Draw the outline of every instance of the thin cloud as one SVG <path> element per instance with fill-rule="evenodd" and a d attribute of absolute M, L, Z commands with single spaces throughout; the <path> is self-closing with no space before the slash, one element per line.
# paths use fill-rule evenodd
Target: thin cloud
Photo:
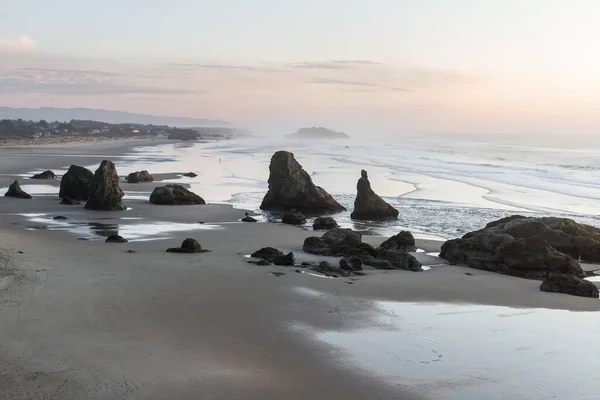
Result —
<path fill-rule="evenodd" d="M 345 69 L 351 69 L 360 67 L 364 66 L 381 65 L 382 63 L 377 61 L 371 60 L 329 60 L 331 61 L 309 62 L 304 62 L 289 64 L 287 64 L 288 67 L 302 69 L 322 69 L 326 70 Z"/>
<path fill-rule="evenodd" d="M 283 67 L 265 66 L 252 66 L 246 65 L 224 64 L 198 64 L 182 63 L 178 64 L 170 64 L 167 69 L 188 71 L 201 70 L 210 70 L 242 72 L 254 72 L 263 73 L 284 72 Z"/>
<path fill-rule="evenodd" d="M 393 91 L 402 92 L 412 92 L 412 90 L 410 89 L 401 88 L 388 85 L 359 81 L 342 80 L 332 79 L 317 78 L 308 79 L 308 83 L 325 84 L 329 85 L 350 86 L 354 86 L 374 88 L 381 90 Z M 372 92 L 375 89 L 371 89 Z"/>

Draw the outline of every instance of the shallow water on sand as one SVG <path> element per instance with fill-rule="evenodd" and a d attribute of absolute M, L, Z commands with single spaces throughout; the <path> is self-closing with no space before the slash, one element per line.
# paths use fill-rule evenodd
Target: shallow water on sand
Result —
<path fill-rule="evenodd" d="M 425 303 L 379 302 L 374 304 L 375 308 L 368 328 L 345 331 L 328 330 L 324 331 L 305 326 L 296 327 L 341 351 L 343 362 L 361 370 L 374 374 L 393 384 L 406 385 L 416 393 L 440 400 L 491 399 L 599 399 L 600 380 L 597 375 L 600 360 L 597 356 L 597 338 L 600 333 L 599 313 L 540 309 L 517 309 L 493 306 Z M 299 293 L 312 297 L 324 295 L 312 289 L 299 288 Z"/>
<path fill-rule="evenodd" d="M 284 149 L 294 152 L 297 159 L 312 176 L 314 182 L 323 187 L 348 209 L 352 210 L 360 169 L 367 169 L 373 189 L 400 211 L 399 221 L 380 223 L 360 223 L 350 220 L 348 211 L 335 216 L 342 226 L 387 235 L 408 228 L 415 234 L 446 238 L 461 236 L 466 232 L 483 227 L 489 221 L 516 213 L 524 215 L 557 215 L 600 226 L 600 218 L 596 216 L 600 197 L 600 153 L 595 149 L 537 147 L 463 141 L 411 139 L 395 143 L 347 141 L 310 142 L 254 138 L 206 143 L 177 143 L 136 149 L 117 167 L 121 176 L 145 168 L 152 173 L 195 172 L 198 178 L 179 177 L 168 181 L 189 184 L 193 190 L 210 202 L 232 204 L 236 207 L 257 210 L 268 188 L 269 160 L 274 151 Z"/>

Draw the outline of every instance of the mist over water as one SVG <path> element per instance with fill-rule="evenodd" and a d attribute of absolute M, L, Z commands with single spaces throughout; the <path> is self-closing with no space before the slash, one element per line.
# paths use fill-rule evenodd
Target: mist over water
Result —
<path fill-rule="evenodd" d="M 257 211 L 267 188 L 270 156 L 277 150 L 292 151 L 316 184 L 323 187 L 349 210 L 334 217 L 344 226 L 371 231 L 375 234 L 392 234 L 400 229 L 409 229 L 415 234 L 451 238 L 482 227 L 489 221 L 513 214 L 562 216 L 600 227 L 596 209 L 600 196 L 600 147 L 591 142 L 570 140 L 570 146 L 539 137 L 539 143 L 531 143 L 532 137 L 520 144 L 506 138 L 494 137 L 414 136 L 384 140 L 342 140 L 304 141 L 288 139 L 252 138 L 204 143 L 176 143 L 153 147 L 139 148 L 128 157 L 129 161 L 118 166 L 121 175 L 145 168 L 152 173 L 197 172 L 198 178 L 180 178 L 168 181 L 190 184 L 192 189 L 210 202 L 227 203 Z M 356 223 L 349 218 L 361 169 L 367 169 L 373 189 L 401 212 L 398 220 L 384 223 Z"/>

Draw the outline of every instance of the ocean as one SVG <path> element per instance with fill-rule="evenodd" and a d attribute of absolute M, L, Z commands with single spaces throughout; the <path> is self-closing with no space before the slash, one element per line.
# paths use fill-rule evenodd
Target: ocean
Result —
<path fill-rule="evenodd" d="M 209 202 L 230 204 L 237 208 L 253 210 L 267 219 L 272 216 L 260 212 L 259 205 L 268 188 L 269 162 L 273 152 L 280 150 L 291 151 L 316 184 L 324 188 L 349 210 L 334 216 L 340 225 L 378 235 L 390 235 L 402 230 L 410 230 L 415 236 L 447 239 L 461 236 L 466 232 L 481 228 L 490 221 L 514 214 L 537 216 L 559 216 L 600 227 L 597 210 L 600 197 L 600 144 L 583 138 L 577 141 L 571 137 L 472 137 L 423 135 L 385 140 L 335 140 L 309 141 L 258 137 L 210 142 L 176 142 L 164 145 L 137 148 L 117 167 L 121 176 L 144 168 L 154 174 L 180 172 L 196 172 L 197 178 L 178 177 L 167 182 L 189 184 L 192 190 Z M 398 220 L 381 223 L 353 222 L 350 217 L 361 169 L 367 169 L 373 190 L 400 211 Z M 127 193 L 127 196 L 147 196 L 147 193 Z"/>

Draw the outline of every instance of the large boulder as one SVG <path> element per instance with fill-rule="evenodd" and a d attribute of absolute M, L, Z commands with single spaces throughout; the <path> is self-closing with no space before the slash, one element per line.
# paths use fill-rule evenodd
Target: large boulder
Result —
<path fill-rule="evenodd" d="M 51 171 L 49 170 L 47 170 L 43 172 L 38 174 L 33 175 L 30 179 L 40 179 L 45 180 L 56 179 L 56 175 Z"/>
<path fill-rule="evenodd" d="M 463 264 L 470 267 L 533 279 L 543 279 L 550 273 L 570 274 L 581 278 L 585 276 L 577 259 L 594 262 L 600 261 L 600 230 L 591 226 L 577 223 L 573 220 L 553 217 L 539 218 L 513 216 L 489 223 L 484 229 L 468 233 L 461 238 L 448 241 L 442 246 L 440 256 L 453 264 Z"/>
<path fill-rule="evenodd" d="M 32 197 L 31 195 L 22 190 L 22 189 L 18 181 L 19 180 L 15 180 L 9 187 L 7 192 L 5 193 L 5 197 L 13 197 L 23 199 L 31 199 Z"/>
<path fill-rule="evenodd" d="M 296 212 L 292 212 L 294 213 L 288 213 L 284 214 L 282 218 L 282 222 L 283 224 L 296 225 L 302 225 L 306 224 L 306 218 L 303 214 Z"/>
<path fill-rule="evenodd" d="M 122 202 L 122 199 L 124 194 L 119 185 L 119 178 L 114 163 L 109 160 L 103 160 L 94 175 L 90 184 L 91 197 L 85 205 L 85 209 L 105 211 L 121 211 L 126 209 Z"/>
<path fill-rule="evenodd" d="M 206 204 L 204 200 L 199 196 L 180 185 L 174 184 L 170 184 L 165 186 L 155 188 L 152 193 L 149 200 L 151 203 L 159 205 L 185 205 Z"/>
<path fill-rule="evenodd" d="M 351 219 L 362 220 L 386 220 L 397 219 L 399 212 L 385 201 L 372 190 L 367 174 L 367 171 L 363 170 L 357 184 L 357 194 L 354 205 L 354 209 L 351 215 Z"/>
<path fill-rule="evenodd" d="M 331 217 L 319 217 L 314 220 L 313 225 L 313 229 L 316 230 L 329 230 L 335 228 L 339 227 L 338 226 L 337 222 Z"/>
<path fill-rule="evenodd" d="M 597 286 L 592 282 L 584 280 L 579 277 L 568 274 L 550 274 L 540 285 L 540 291 L 561 293 L 584 297 L 599 298 L 599 291 Z"/>
<path fill-rule="evenodd" d="M 310 176 L 295 159 L 293 153 L 285 151 L 278 151 L 272 156 L 269 169 L 270 173 L 268 181 L 269 189 L 262 202 L 260 208 L 265 210 L 280 211 L 297 211 L 312 214 L 344 211 L 346 209 L 332 198 L 333 197 L 322 188 L 314 184 Z"/>
<path fill-rule="evenodd" d="M 407 252 L 416 252 L 416 247 L 415 240 L 412 234 L 408 231 L 401 231 L 401 232 L 389 238 L 378 246 L 382 249 L 391 250 L 401 250 Z"/>
<path fill-rule="evenodd" d="M 145 170 L 141 170 L 143 171 L 139 171 L 131 173 L 127 176 L 126 181 L 129 183 L 136 183 L 153 182 L 154 180 L 153 176 L 147 171 Z"/>
<path fill-rule="evenodd" d="M 251 257 L 261 259 L 268 260 L 266 261 L 272 262 L 276 259 L 284 256 L 284 253 L 277 249 L 272 247 L 265 247 L 258 250 L 251 254 Z"/>
<path fill-rule="evenodd" d="M 75 165 L 71 165 L 68 171 L 63 176 L 60 183 L 59 197 L 62 198 L 68 197 L 74 200 L 80 201 L 89 199 L 91 195 L 90 184 L 94 175 L 91 171 L 83 167 Z"/>

